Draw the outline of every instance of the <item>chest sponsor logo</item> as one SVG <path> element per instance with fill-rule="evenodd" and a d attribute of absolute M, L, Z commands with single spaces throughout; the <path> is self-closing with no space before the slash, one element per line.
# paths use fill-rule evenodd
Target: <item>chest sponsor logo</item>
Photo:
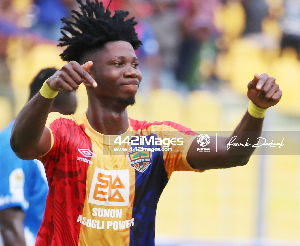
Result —
<path fill-rule="evenodd" d="M 105 170 L 98 168 L 96 168 L 94 173 L 88 200 L 89 203 L 97 205 L 112 206 L 127 206 L 129 203 L 130 185 L 129 174 L 129 170 Z"/>
<path fill-rule="evenodd" d="M 135 168 L 138 172 L 142 172 L 143 173 L 150 165 L 152 161 L 152 152 L 150 151 L 135 151 L 137 152 L 132 152 L 128 154 L 129 162 L 130 160 L 130 165 Z"/>

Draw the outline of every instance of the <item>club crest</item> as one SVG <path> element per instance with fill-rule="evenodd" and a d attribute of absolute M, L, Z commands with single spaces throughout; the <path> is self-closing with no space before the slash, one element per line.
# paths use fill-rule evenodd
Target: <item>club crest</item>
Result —
<path fill-rule="evenodd" d="M 130 165 L 135 168 L 138 172 L 142 172 L 142 173 L 150 166 L 152 159 L 152 153 L 149 151 L 136 151 L 134 152 L 128 153 L 128 157 L 130 162 Z"/>

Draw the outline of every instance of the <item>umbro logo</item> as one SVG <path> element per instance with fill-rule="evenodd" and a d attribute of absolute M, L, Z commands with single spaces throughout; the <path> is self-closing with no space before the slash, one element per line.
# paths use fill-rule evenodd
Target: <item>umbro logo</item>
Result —
<path fill-rule="evenodd" d="M 78 150 L 83 156 L 88 158 L 91 157 L 97 157 L 91 150 L 87 149 L 78 149 Z"/>

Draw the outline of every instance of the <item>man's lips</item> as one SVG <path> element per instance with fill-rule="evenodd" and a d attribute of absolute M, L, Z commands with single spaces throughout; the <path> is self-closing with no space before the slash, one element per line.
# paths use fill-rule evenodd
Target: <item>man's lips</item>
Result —
<path fill-rule="evenodd" d="M 126 86 L 139 86 L 140 82 L 137 80 L 132 80 L 130 81 L 123 82 L 119 85 Z"/>

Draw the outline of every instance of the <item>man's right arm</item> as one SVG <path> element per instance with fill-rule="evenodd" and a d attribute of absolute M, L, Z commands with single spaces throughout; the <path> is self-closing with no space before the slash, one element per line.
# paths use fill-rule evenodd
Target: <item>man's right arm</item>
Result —
<path fill-rule="evenodd" d="M 54 99 L 52 98 L 45 98 L 39 93 L 29 101 L 21 111 L 18 116 L 12 131 L 11 140 L 11 147 L 19 158 L 28 160 L 37 158 L 47 153 L 51 147 L 51 134 L 49 129 L 45 127 L 46 121 Z M 49 88 L 53 91 L 59 91 L 64 90 L 69 91 L 76 90 L 82 82 L 89 86 L 97 87 L 97 85 L 93 78 L 87 72 L 93 64 L 92 62 L 87 62 L 81 66 L 76 62 L 70 62 L 59 70 L 51 77 L 47 81 Z"/>
<path fill-rule="evenodd" d="M 46 121 L 52 105 L 54 99 L 49 99 L 45 98 L 38 93 L 29 101 L 21 111 L 18 116 L 12 131 L 11 140 L 11 146 L 13 150 L 19 158 L 24 159 L 34 159 L 38 157 L 43 155 L 49 151 L 51 146 L 51 135 L 49 129 L 45 127 Z"/>

